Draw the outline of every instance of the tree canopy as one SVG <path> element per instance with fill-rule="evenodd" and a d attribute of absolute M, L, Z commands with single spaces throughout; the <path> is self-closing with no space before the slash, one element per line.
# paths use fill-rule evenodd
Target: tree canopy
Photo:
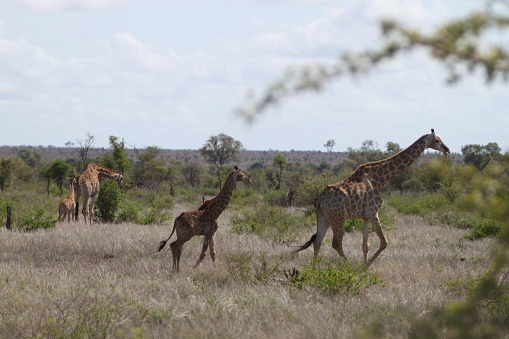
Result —
<path fill-rule="evenodd" d="M 237 159 L 238 152 L 243 149 L 242 143 L 234 138 L 223 133 L 218 134 L 220 135 L 214 135 L 209 138 L 206 142 L 202 148 L 200 148 L 200 152 L 206 160 L 210 163 L 215 165 L 219 167 L 227 163 Z"/>

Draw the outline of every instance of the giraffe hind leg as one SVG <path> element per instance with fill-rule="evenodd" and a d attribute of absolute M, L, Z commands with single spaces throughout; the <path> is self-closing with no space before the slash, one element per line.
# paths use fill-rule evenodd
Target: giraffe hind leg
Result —
<path fill-rule="evenodd" d="M 198 266 L 205 257 L 206 256 L 206 252 L 209 246 L 209 238 L 205 238 L 203 242 L 202 249 L 201 253 L 200 254 L 199 258 L 196 263 L 194 267 L 194 268 L 198 267 Z"/>
<path fill-rule="evenodd" d="M 214 236 L 212 236 L 209 241 L 209 247 L 211 259 L 214 264 L 215 262 L 215 254 L 216 256 L 214 245 Z"/>
<path fill-rule="evenodd" d="M 329 227 L 329 223 L 321 209 L 322 208 L 318 208 L 317 211 L 317 230 L 316 234 L 312 237 L 314 252 L 314 257 L 317 257 L 322 243 L 326 233 Z"/>
<path fill-rule="evenodd" d="M 378 249 L 371 258 L 367 261 L 365 267 L 369 267 L 380 254 L 387 246 L 387 240 L 383 232 L 378 216 L 376 216 L 371 219 L 371 222 L 380 241 L 380 244 Z"/>
<path fill-rule="evenodd" d="M 172 252 L 173 266 L 173 270 L 177 272 L 178 274 L 179 270 L 179 267 L 180 259 L 183 247 L 183 243 L 177 239 L 177 240 L 170 244 L 170 247 Z"/>

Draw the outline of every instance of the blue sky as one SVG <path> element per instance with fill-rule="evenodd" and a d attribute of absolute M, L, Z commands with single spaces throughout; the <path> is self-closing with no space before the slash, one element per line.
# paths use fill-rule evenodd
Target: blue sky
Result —
<path fill-rule="evenodd" d="M 376 69 L 368 76 L 357 79 L 344 78 L 334 81 L 321 93 L 292 97 L 267 111 L 250 126 L 233 112 L 244 104 L 247 92 L 261 93 L 271 82 L 279 79 L 288 68 L 318 63 L 329 64 L 342 52 L 375 47 L 381 43 L 378 25 L 380 18 L 391 17 L 416 28 L 427 30 L 442 22 L 483 6 L 484 1 L 364 0 L 327 1 L 313 0 L 231 0 L 227 1 L 113 0 L 0 0 L 0 145 L 48 145 L 59 146 L 85 139 L 87 132 L 96 137 L 95 147 L 107 147 L 110 134 L 124 139 L 129 147 L 157 146 L 172 149 L 199 149 L 211 135 L 225 133 L 240 141 L 248 150 L 325 150 L 324 145 L 329 138 L 336 141 L 335 151 L 345 151 L 348 147 L 359 148 L 364 140 L 375 140 L 382 149 L 389 140 L 406 147 L 433 128 L 453 152 L 459 152 L 463 145 L 496 142 L 505 150 L 509 150 L 509 98 L 506 84 L 485 85 L 481 75 L 472 75 L 458 85 L 446 86 L 446 69 L 429 58 L 424 51 L 403 55 Z"/>

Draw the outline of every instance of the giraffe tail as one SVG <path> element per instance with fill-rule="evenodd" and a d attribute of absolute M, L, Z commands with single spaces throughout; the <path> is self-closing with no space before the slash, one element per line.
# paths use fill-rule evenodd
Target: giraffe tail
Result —
<path fill-rule="evenodd" d="M 161 251 L 165 246 L 166 244 L 172 236 L 175 230 L 175 223 L 172 231 L 170 235 L 167 239 L 160 242 L 159 243 L 157 248 L 157 252 Z"/>
<path fill-rule="evenodd" d="M 297 249 L 292 252 L 295 253 L 296 253 L 301 251 L 309 247 L 313 242 L 316 239 L 317 233 L 315 233 L 308 242 L 307 242 L 303 245 L 298 247 Z"/>

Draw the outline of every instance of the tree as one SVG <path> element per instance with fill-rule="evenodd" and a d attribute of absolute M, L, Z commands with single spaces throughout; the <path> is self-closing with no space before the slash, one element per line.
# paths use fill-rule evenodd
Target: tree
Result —
<path fill-rule="evenodd" d="M 486 145 L 470 144 L 466 145 L 461 148 L 461 151 L 464 157 L 463 161 L 465 164 L 469 164 L 474 166 L 481 171 L 488 165 L 491 160 L 498 160 L 501 156 L 501 149 L 497 143 L 492 142 Z"/>
<path fill-rule="evenodd" d="M 199 184 L 202 171 L 202 169 L 198 163 L 196 162 L 186 163 L 182 168 L 182 173 L 186 179 L 189 184 L 193 187 L 194 187 Z"/>
<path fill-rule="evenodd" d="M 61 195 L 63 192 L 63 184 L 65 180 L 68 176 L 71 170 L 71 166 L 62 160 L 56 160 L 51 163 L 51 164 L 48 169 L 48 170 L 47 174 L 50 179 L 54 181 L 59 188 Z"/>
<path fill-rule="evenodd" d="M 287 164 L 287 160 L 282 153 L 278 153 L 274 156 L 273 161 L 273 166 L 275 167 L 276 171 L 276 179 L 277 183 L 276 190 L 280 190 L 281 185 L 281 181 L 283 170 L 286 168 Z"/>
<path fill-rule="evenodd" d="M 324 145 L 324 146 L 330 154 L 332 151 L 332 150 L 336 143 L 335 140 L 331 139 L 332 140 L 328 140 Z"/>
<path fill-rule="evenodd" d="M 79 156 L 82 162 L 80 171 L 84 171 L 88 164 L 88 153 L 90 148 L 95 141 L 96 138 L 90 132 L 86 132 L 85 134 L 85 138 L 82 140 L 77 140 L 77 142 L 80 148 L 79 152 Z"/>
<path fill-rule="evenodd" d="M 242 143 L 234 139 L 234 138 L 223 133 L 219 133 L 221 134 L 215 136 L 211 136 L 206 142 L 203 147 L 199 149 L 200 152 L 207 162 L 214 165 L 216 169 L 220 185 L 222 187 L 219 168 L 227 163 L 238 159 L 238 154 L 243 148 Z"/>
<path fill-rule="evenodd" d="M 105 166 L 119 171 L 124 173 L 131 168 L 131 164 L 128 158 L 124 140 L 118 142 L 118 137 L 114 136 L 110 136 L 109 139 L 111 150 L 106 153 L 101 159 L 101 163 Z"/>
<path fill-rule="evenodd" d="M 138 162 L 135 163 L 132 176 L 132 179 L 135 186 L 140 186 L 145 187 L 150 186 L 154 188 L 160 184 L 167 171 L 161 158 L 157 158 L 161 150 L 156 146 L 151 146 L 137 153 Z"/>
<path fill-rule="evenodd" d="M 20 158 L 29 166 L 33 168 L 34 167 L 36 167 L 38 163 L 39 163 L 41 158 L 41 154 L 39 152 L 35 151 L 32 149 L 24 147 L 19 150 L 17 155 Z"/>
<path fill-rule="evenodd" d="M 0 160 L 0 191 L 4 191 L 5 187 L 11 182 L 13 175 L 14 166 L 14 162 L 12 157 L 7 158 L 1 157 Z"/>
<path fill-rule="evenodd" d="M 399 153 L 402 149 L 398 143 L 388 141 L 386 145 L 386 150 L 389 155 L 393 155 Z"/>
<path fill-rule="evenodd" d="M 365 140 L 360 148 L 356 149 L 348 148 L 348 156 L 350 160 L 354 161 L 356 165 L 358 165 L 369 162 L 379 160 L 384 158 L 384 154 L 378 147 L 378 143 L 372 140 Z"/>

